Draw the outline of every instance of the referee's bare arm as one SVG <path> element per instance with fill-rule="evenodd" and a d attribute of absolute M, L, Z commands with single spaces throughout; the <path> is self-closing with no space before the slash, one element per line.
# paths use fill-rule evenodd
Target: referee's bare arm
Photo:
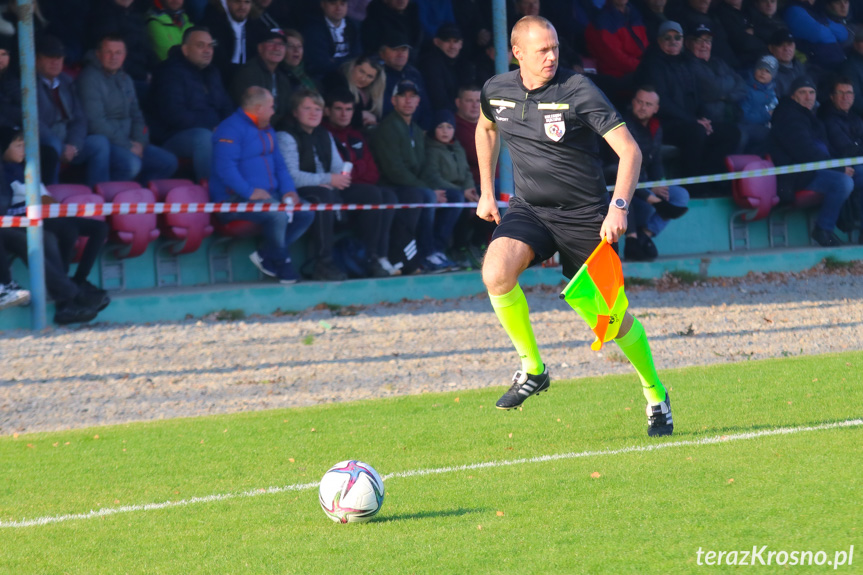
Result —
<path fill-rule="evenodd" d="M 619 157 L 619 164 L 612 202 L 600 231 L 600 237 L 610 243 L 616 242 L 627 231 L 627 212 L 613 206 L 614 199 L 623 198 L 629 204 L 633 196 L 641 168 L 642 155 L 638 145 L 625 125 L 621 125 L 613 129 L 604 136 L 605 140 Z"/>
<path fill-rule="evenodd" d="M 500 224 L 500 216 L 494 192 L 494 180 L 500 145 L 500 140 L 496 124 L 489 120 L 481 111 L 475 134 L 475 139 L 480 177 L 480 183 L 481 193 L 477 208 L 477 216 L 485 220 Z"/>

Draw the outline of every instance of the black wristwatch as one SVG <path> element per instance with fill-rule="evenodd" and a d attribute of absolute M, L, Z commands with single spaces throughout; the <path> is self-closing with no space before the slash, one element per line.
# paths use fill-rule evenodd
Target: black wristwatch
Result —
<path fill-rule="evenodd" d="M 613 200 L 611 204 L 614 207 L 623 210 L 628 213 L 628 204 L 626 200 L 622 198 L 618 198 Z"/>

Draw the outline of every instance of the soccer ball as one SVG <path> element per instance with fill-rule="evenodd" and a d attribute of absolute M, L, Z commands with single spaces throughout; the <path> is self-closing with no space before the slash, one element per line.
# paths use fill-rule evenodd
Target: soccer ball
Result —
<path fill-rule="evenodd" d="M 384 484 L 379 474 L 369 465 L 360 461 L 349 460 L 337 463 L 324 474 L 319 486 L 319 502 L 324 511 L 333 521 L 343 523 L 358 522 L 366 522 L 379 512 L 384 498 Z"/>

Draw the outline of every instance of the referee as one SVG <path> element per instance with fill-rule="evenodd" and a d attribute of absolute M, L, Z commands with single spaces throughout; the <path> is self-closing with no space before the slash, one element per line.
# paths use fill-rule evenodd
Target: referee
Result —
<path fill-rule="evenodd" d="M 641 163 L 641 152 L 615 108 L 592 82 L 574 71 L 558 69 L 559 47 L 557 32 L 547 19 L 528 15 L 517 22 L 511 33 L 512 50 L 520 69 L 492 77 L 482 89 L 481 114 L 475 134 L 481 179 L 481 195 L 477 209 L 478 217 L 498 223 L 484 260 L 482 276 L 495 312 L 521 358 L 522 366 L 514 375 L 512 386 L 495 404 L 500 409 L 514 409 L 530 396 L 549 389 L 549 373 L 541 358 L 531 326 L 526 298 L 517 281 L 522 271 L 559 251 L 565 277 L 571 278 L 594 250 L 600 239 L 614 244 L 626 231 L 628 206 L 636 185 Z M 626 312 L 616 342 L 638 372 L 647 401 L 648 436 L 670 435 L 673 430 L 670 399 L 656 372 L 645 331 L 639 321 Z M 512 155 L 516 193 L 502 219 L 494 195 L 494 176 L 501 136 L 507 141 Z M 597 135 L 601 135 L 620 158 L 616 184 L 610 204 L 600 160 Z"/>

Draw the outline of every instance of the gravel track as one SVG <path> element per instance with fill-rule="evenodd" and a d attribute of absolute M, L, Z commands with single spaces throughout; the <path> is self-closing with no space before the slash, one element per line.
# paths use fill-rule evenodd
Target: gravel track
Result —
<path fill-rule="evenodd" d="M 335 310 L 317 309 L 294 315 L 255 317 L 226 322 L 212 318 L 146 325 L 94 325 L 75 329 L 57 328 L 38 335 L 25 332 L 0 333 L 0 435 L 179 417 L 289 407 L 379 397 L 506 385 L 518 364 L 513 351 L 484 294 L 445 301 L 430 300 Z M 841 273 L 815 273 L 714 281 L 690 288 L 663 284 L 653 288 L 627 287 L 631 309 L 647 329 L 658 369 L 773 357 L 863 349 L 863 277 L 858 269 Z M 628 372 L 631 368 L 615 345 L 607 344 L 600 353 L 590 351 L 591 333 L 581 319 L 557 297 L 559 287 L 526 288 L 536 335 L 553 379 Z"/>

